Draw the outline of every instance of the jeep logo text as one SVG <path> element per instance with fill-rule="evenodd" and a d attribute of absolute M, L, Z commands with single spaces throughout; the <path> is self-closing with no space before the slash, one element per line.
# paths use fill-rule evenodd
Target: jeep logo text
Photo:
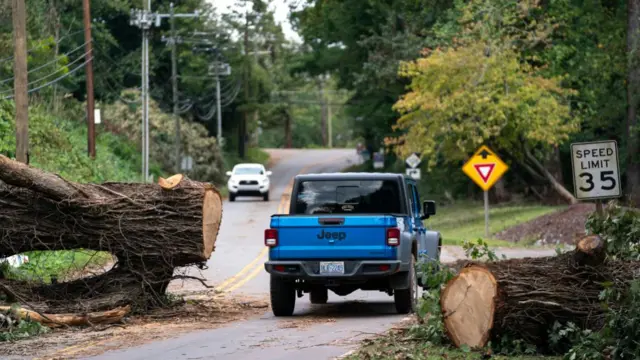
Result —
<path fill-rule="evenodd" d="M 346 233 L 344 232 L 325 232 L 323 229 L 317 236 L 318 239 L 324 239 L 331 240 L 329 239 L 338 240 L 342 240 L 346 239 Z"/>

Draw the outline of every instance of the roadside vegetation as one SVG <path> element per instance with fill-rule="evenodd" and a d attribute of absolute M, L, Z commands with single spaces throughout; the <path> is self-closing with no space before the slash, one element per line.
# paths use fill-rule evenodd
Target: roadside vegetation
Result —
<path fill-rule="evenodd" d="M 485 236 L 483 203 L 477 202 L 463 202 L 438 207 L 436 216 L 425 221 L 426 227 L 439 231 L 443 237 L 443 245 L 453 245 L 462 246 L 465 242 L 482 239 L 492 246 L 515 246 L 534 245 L 530 243 L 515 243 L 503 240 L 495 235 L 488 239 Z M 494 234 L 519 224 L 527 222 L 544 215 L 558 211 L 561 207 L 548 206 L 535 204 L 514 204 L 507 203 L 490 207 L 489 217 L 490 231 Z"/>
<path fill-rule="evenodd" d="M 485 349 L 471 349 L 464 345 L 459 348 L 454 347 L 445 332 L 440 301 L 440 294 L 446 283 L 456 275 L 456 269 L 440 263 L 440 269 L 435 275 L 424 279 L 434 289 L 424 291 L 415 318 L 408 324 L 381 337 L 368 340 L 348 359 L 375 359 L 406 358 L 419 360 L 426 359 L 518 359 L 554 359 L 579 360 L 634 359 L 640 357 L 640 345 L 635 341 L 640 335 L 640 280 L 634 279 L 625 287 L 619 288 L 617 284 L 603 284 L 600 299 L 607 318 L 597 331 L 585 329 L 572 322 L 561 323 L 557 321 L 547 335 L 547 348 L 540 348 L 521 339 L 517 333 L 504 334 L 501 338 L 492 338 Z M 631 261 L 640 261 L 640 212 L 611 205 L 603 218 L 593 214 L 588 220 L 587 229 L 590 234 L 599 234 L 605 242 L 607 256 L 612 259 Z M 500 261 L 487 242 L 479 241 L 472 243 L 465 243 L 465 250 L 470 261 Z M 429 272 L 434 264 L 427 263 L 422 271 Z"/>

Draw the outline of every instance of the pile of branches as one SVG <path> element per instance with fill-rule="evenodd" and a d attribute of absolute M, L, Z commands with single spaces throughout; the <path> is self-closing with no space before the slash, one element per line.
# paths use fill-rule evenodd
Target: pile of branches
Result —
<path fill-rule="evenodd" d="M 144 307 L 159 305 L 164 301 L 164 295 L 177 267 L 205 264 L 213 252 L 222 217 L 222 198 L 213 185 L 191 180 L 180 174 L 166 179 L 160 178 L 158 184 L 124 183 L 83 184 L 67 181 L 59 176 L 19 163 L 0 155 L 0 258 L 31 251 L 64 250 L 78 249 L 109 252 L 117 260 L 112 269 L 102 274 L 63 283 L 41 284 L 0 278 L 0 290 L 10 302 L 19 302 L 40 313 L 87 313 L 107 310 L 130 305 Z"/>
<path fill-rule="evenodd" d="M 575 250 L 557 256 L 506 260 L 486 263 L 467 262 L 457 275 L 447 283 L 441 295 L 440 303 L 447 335 L 456 346 L 466 345 L 478 349 L 485 347 L 489 342 L 498 343 L 501 338 L 521 339 L 543 352 L 551 347 L 549 336 L 555 324 L 573 323 L 581 329 L 600 331 L 606 325 L 608 309 L 602 305 L 601 297 L 604 290 L 615 289 L 623 293 L 628 289 L 632 281 L 640 275 L 640 262 L 621 260 L 606 256 L 606 241 L 597 235 L 590 235 L 578 240 Z"/>

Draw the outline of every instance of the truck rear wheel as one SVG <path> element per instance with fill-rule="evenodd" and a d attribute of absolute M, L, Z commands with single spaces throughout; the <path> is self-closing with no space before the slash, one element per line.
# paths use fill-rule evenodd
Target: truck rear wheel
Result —
<path fill-rule="evenodd" d="M 415 312 L 417 305 L 418 287 L 418 283 L 416 275 L 416 263 L 415 254 L 411 258 L 411 262 L 409 271 L 408 275 L 409 279 L 409 287 L 406 289 L 398 289 L 394 290 L 394 296 L 395 306 L 398 313 L 402 314 L 406 314 L 410 313 Z"/>
<path fill-rule="evenodd" d="M 315 288 L 310 291 L 310 302 L 313 304 L 326 304 L 328 300 L 328 289 L 324 287 L 317 287 L 319 288 Z"/>
<path fill-rule="evenodd" d="M 296 294 L 294 282 L 283 278 L 271 275 L 270 282 L 270 292 L 271 306 L 273 314 L 278 317 L 283 316 L 290 316 L 293 314 L 295 306 Z"/>

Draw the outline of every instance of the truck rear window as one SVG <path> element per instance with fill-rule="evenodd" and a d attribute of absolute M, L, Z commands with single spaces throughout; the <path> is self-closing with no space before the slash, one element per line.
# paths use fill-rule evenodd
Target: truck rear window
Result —
<path fill-rule="evenodd" d="M 315 180 L 313 181 L 303 181 L 299 185 L 295 202 L 295 214 L 345 214 L 349 213 L 366 214 L 395 213 L 402 213 L 401 200 L 401 194 L 397 181 L 389 180 L 341 180 L 337 181 L 323 180 Z"/>

